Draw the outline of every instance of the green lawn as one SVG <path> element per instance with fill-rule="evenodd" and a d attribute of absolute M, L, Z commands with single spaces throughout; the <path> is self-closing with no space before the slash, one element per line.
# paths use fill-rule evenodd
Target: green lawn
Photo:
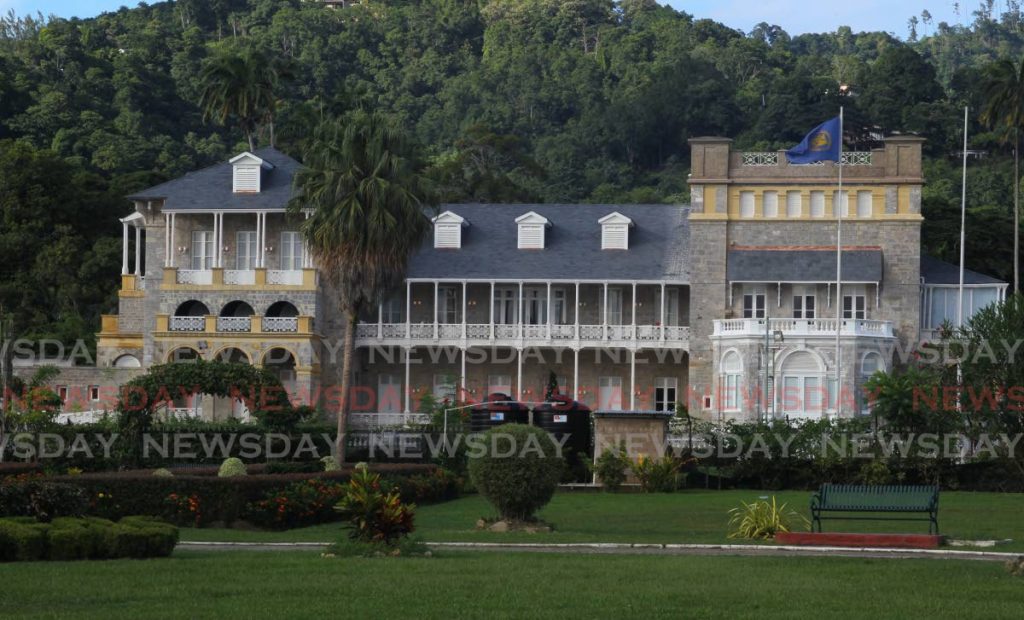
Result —
<path fill-rule="evenodd" d="M 999 563 L 922 560 L 879 560 L 827 558 L 775 558 L 516 554 L 446 552 L 435 558 L 369 559 L 327 559 L 310 552 L 179 552 L 171 559 L 136 561 L 0 564 L 0 581 L 3 585 L 2 614 L 4 618 L 45 617 L 107 618 L 294 617 L 416 618 L 421 617 L 515 617 L 860 618 L 938 618 L 942 617 L 1019 618 L 1024 592 L 1024 579 L 1010 576 Z"/>
<path fill-rule="evenodd" d="M 416 519 L 418 534 L 427 541 L 566 542 L 598 542 L 717 543 L 726 541 L 728 510 L 743 501 L 752 501 L 767 493 L 759 491 L 688 491 L 672 494 L 559 493 L 539 516 L 555 525 L 556 531 L 549 534 L 492 533 L 475 531 L 475 522 L 480 517 L 494 514 L 489 505 L 480 496 L 471 496 L 447 503 L 419 507 Z M 979 539 L 1014 539 L 1013 544 L 997 547 L 999 551 L 1024 550 L 1024 495 L 1010 494 L 945 492 L 941 495 L 939 518 L 942 533 L 956 538 Z M 340 525 L 331 524 L 282 532 L 258 532 L 224 529 L 182 529 L 182 540 L 207 541 L 333 541 L 338 535 Z M 926 522 L 911 523 L 844 521 L 825 523 L 826 531 L 928 532 Z M 810 493 L 805 492 L 778 492 L 775 497 L 807 516 Z"/>

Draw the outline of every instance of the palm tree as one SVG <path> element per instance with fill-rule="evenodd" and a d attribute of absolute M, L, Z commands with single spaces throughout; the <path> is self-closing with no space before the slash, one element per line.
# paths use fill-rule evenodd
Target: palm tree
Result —
<path fill-rule="evenodd" d="M 1012 136 L 1014 160 L 1014 248 L 1013 255 L 1014 291 L 1019 291 L 1020 279 L 1019 275 L 1020 263 L 1019 251 L 1020 223 L 1019 194 L 1019 164 L 1020 130 L 1024 121 L 1024 60 L 1016 64 L 1010 59 L 1000 59 L 987 66 L 985 70 L 985 79 L 983 89 L 985 102 L 980 119 L 990 127 L 1005 130 L 1007 136 Z"/>
<path fill-rule="evenodd" d="M 344 461 L 344 433 L 346 429 L 355 329 L 361 312 L 377 306 L 404 278 L 410 255 L 421 245 L 431 228 L 428 212 L 435 206 L 434 193 L 422 172 L 423 167 L 416 156 L 406 135 L 391 121 L 377 113 L 357 112 L 344 119 L 325 120 L 315 129 L 304 154 L 304 167 L 294 179 L 295 192 L 288 206 L 291 215 L 308 214 L 300 229 L 308 248 L 346 318 L 343 348 L 341 387 L 342 398 L 338 413 L 337 457 L 340 464 Z"/>
<path fill-rule="evenodd" d="M 239 127 L 246 136 L 250 151 L 255 151 L 255 133 L 263 122 L 269 123 L 271 134 L 271 143 L 273 147 L 273 120 L 276 110 L 275 91 L 288 73 L 287 67 L 274 56 L 269 55 L 253 47 L 226 47 L 217 52 L 206 61 L 200 74 L 201 88 L 199 105 L 203 112 L 204 121 L 212 119 L 223 126 L 231 116 L 235 118 Z"/>

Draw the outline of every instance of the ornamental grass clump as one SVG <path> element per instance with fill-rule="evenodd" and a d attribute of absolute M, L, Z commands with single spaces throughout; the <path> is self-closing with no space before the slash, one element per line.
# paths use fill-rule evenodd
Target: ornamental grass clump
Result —
<path fill-rule="evenodd" d="M 789 532 L 794 523 L 802 525 L 804 529 L 809 528 L 810 522 L 804 517 L 793 510 L 789 510 L 786 503 L 778 505 L 773 495 L 770 503 L 765 500 L 760 500 L 750 503 L 741 502 L 741 506 L 730 510 L 731 517 L 729 523 L 731 529 L 728 538 L 760 539 L 765 540 L 772 539 L 780 532 Z"/>
<path fill-rule="evenodd" d="M 491 429 L 482 435 L 480 444 L 483 450 L 474 449 L 469 461 L 469 473 L 476 488 L 498 511 L 501 518 L 508 521 L 531 521 L 535 513 L 550 501 L 560 480 L 565 463 L 558 446 L 546 431 L 531 426 L 516 424 L 507 424 Z"/>

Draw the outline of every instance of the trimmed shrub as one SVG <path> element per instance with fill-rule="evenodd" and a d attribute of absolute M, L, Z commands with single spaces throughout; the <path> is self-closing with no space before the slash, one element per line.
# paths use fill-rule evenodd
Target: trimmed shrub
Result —
<path fill-rule="evenodd" d="M 179 511 L 178 506 L 167 500 L 172 493 L 181 498 L 196 498 L 199 524 L 222 523 L 229 526 L 236 521 L 251 520 L 249 506 L 297 482 L 317 479 L 330 483 L 342 484 L 348 481 L 352 470 L 347 467 L 343 471 L 306 474 L 251 475 L 226 478 L 218 477 L 211 472 L 197 475 L 183 469 L 173 477 L 159 477 L 146 470 L 84 474 L 72 477 L 56 477 L 48 479 L 82 489 L 88 501 L 86 514 L 116 520 L 132 515 L 159 517 L 181 524 L 195 525 L 197 515 L 189 509 L 187 514 Z M 407 479 L 412 477 L 448 480 L 453 477 L 435 473 L 437 466 L 421 464 L 374 464 L 371 469 L 387 478 L 388 487 L 398 487 L 403 501 L 422 503 L 441 501 L 457 496 L 458 488 L 449 483 L 432 485 L 412 485 Z"/>
<path fill-rule="evenodd" d="M 151 475 L 158 477 L 172 477 L 175 475 L 171 471 L 165 468 L 158 468 L 153 471 Z"/>
<path fill-rule="evenodd" d="M 218 477 L 228 477 L 243 476 L 247 475 L 246 465 L 239 459 L 231 456 L 231 458 L 225 459 L 218 471 Z"/>
<path fill-rule="evenodd" d="M 641 455 L 635 463 L 631 463 L 631 469 L 644 492 L 672 492 L 678 489 L 680 484 L 679 463 L 673 457 L 666 455 L 659 459 L 651 458 Z"/>
<path fill-rule="evenodd" d="M 606 447 L 601 453 L 594 466 L 594 472 L 606 491 L 617 491 L 626 479 L 626 471 L 632 465 L 626 453 L 625 443 L 616 448 Z"/>
<path fill-rule="evenodd" d="M 329 482 L 317 478 L 292 483 L 279 491 L 268 493 L 265 498 L 250 505 L 247 511 L 248 520 L 257 525 L 275 529 L 285 529 L 305 526 L 332 521 L 337 518 L 334 507 L 345 494 L 345 488 L 342 484 Z"/>
<path fill-rule="evenodd" d="M 88 501 L 85 494 L 79 487 L 69 484 L 42 482 L 34 478 L 20 483 L 9 483 L 0 485 L 0 516 L 30 516 L 41 522 L 48 522 L 57 517 L 66 516 L 82 516 L 88 507 Z"/>
<path fill-rule="evenodd" d="M 341 468 L 337 461 L 334 457 L 326 456 L 320 459 L 320 463 L 322 464 L 322 469 L 326 472 L 339 471 Z"/>
<path fill-rule="evenodd" d="M 171 554 L 178 540 L 177 528 L 164 522 L 145 517 L 127 517 L 118 523 L 96 518 L 74 518 L 64 517 L 47 524 L 27 523 L 17 518 L 0 519 L 0 561 L 68 560 L 165 557 Z"/>
<path fill-rule="evenodd" d="M 482 435 L 483 454 L 470 454 L 469 469 L 470 475 L 477 489 L 498 511 L 502 518 L 514 520 L 528 520 L 552 498 L 562 474 L 564 461 L 558 453 L 558 447 L 547 432 L 538 428 L 516 424 L 507 424 L 491 429 Z"/>

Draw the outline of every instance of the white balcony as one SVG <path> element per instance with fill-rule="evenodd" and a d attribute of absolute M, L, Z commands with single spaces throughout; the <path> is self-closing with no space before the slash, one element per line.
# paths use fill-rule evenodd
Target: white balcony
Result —
<path fill-rule="evenodd" d="M 298 332 L 298 317 L 262 317 L 262 328 L 264 332 L 277 333 Z"/>
<path fill-rule="evenodd" d="M 808 319 L 773 319 L 731 319 L 714 321 L 713 337 L 764 337 L 766 333 L 781 331 L 784 336 L 810 337 L 835 336 L 837 328 L 841 336 L 890 338 L 894 337 L 892 321 L 857 319 L 842 319 L 838 323 L 836 318 Z"/>
<path fill-rule="evenodd" d="M 224 284 L 231 285 L 254 285 L 256 280 L 256 274 L 255 270 L 224 270 L 223 277 Z"/>
<path fill-rule="evenodd" d="M 475 346 L 556 346 L 658 347 L 689 348 L 689 326 L 635 325 L 554 325 L 500 324 L 425 323 L 408 325 L 404 323 L 360 323 L 356 329 L 357 344 L 361 346 L 428 346 L 432 345 Z"/>
<path fill-rule="evenodd" d="M 168 330 L 172 331 L 200 332 L 205 330 L 205 316 L 169 316 Z"/>
<path fill-rule="evenodd" d="M 196 270 L 178 269 L 176 272 L 176 284 L 203 285 L 211 285 L 213 280 L 212 275 L 212 270 Z"/>
<path fill-rule="evenodd" d="M 430 415 L 417 413 L 379 413 L 355 412 L 348 415 L 348 428 L 355 430 L 367 430 L 385 428 L 406 428 L 425 425 L 431 423 Z"/>
<path fill-rule="evenodd" d="M 217 317 L 216 327 L 218 332 L 247 332 L 251 331 L 251 317 Z"/>
<path fill-rule="evenodd" d="M 268 269 L 266 273 L 267 284 L 274 285 L 293 285 L 297 286 L 303 284 L 303 270 L 274 270 Z"/>

